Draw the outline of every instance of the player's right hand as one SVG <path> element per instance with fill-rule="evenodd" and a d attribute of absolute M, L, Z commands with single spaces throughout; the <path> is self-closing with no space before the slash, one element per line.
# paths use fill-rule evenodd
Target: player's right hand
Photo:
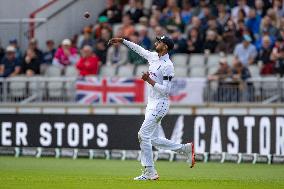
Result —
<path fill-rule="evenodd" d="M 110 45 L 118 43 L 122 43 L 123 42 L 123 38 L 113 38 L 108 41 L 108 45 Z"/>

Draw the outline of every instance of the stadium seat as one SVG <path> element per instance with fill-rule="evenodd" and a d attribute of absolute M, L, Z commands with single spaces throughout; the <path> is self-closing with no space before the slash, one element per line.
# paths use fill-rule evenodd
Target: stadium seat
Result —
<path fill-rule="evenodd" d="M 8 79 L 9 83 L 9 89 L 11 97 L 16 98 L 21 98 L 25 96 L 26 94 L 26 90 L 27 84 L 25 80 L 26 77 L 22 76 L 15 76 L 17 77 L 12 77 Z"/>
<path fill-rule="evenodd" d="M 199 66 L 201 67 L 205 65 L 205 58 L 203 54 L 191 54 L 189 60 L 189 66 L 191 67 L 195 66 Z"/>
<path fill-rule="evenodd" d="M 208 57 L 207 64 L 209 67 L 216 66 L 218 66 L 219 62 L 219 60 L 221 57 L 220 58 L 219 54 L 210 54 Z"/>
<path fill-rule="evenodd" d="M 175 54 L 171 57 L 172 61 L 173 62 L 175 66 L 187 66 L 188 60 L 188 56 L 187 54 L 183 54 L 179 53 L 181 54 Z"/>
<path fill-rule="evenodd" d="M 111 77 L 115 76 L 116 71 L 116 67 L 114 66 L 102 65 L 100 69 L 100 74 L 98 75 L 102 76 L 106 76 Z"/>
<path fill-rule="evenodd" d="M 190 68 L 190 72 L 189 76 L 192 77 L 205 77 L 206 75 L 206 68 L 204 67 L 192 67 Z"/>
<path fill-rule="evenodd" d="M 260 75 L 260 68 L 256 65 L 250 65 L 248 68 L 250 72 L 252 77 L 259 77 Z"/>
<path fill-rule="evenodd" d="M 45 76 L 48 77 L 57 77 L 61 76 L 61 70 L 62 72 L 61 68 L 60 68 L 57 66 L 52 65 L 48 67 L 45 73 Z"/>
<path fill-rule="evenodd" d="M 187 77 L 188 75 L 188 69 L 183 66 L 176 66 L 175 69 L 175 77 Z"/>
<path fill-rule="evenodd" d="M 33 76 L 35 77 L 30 77 L 29 84 L 28 82 L 29 95 L 37 95 L 38 98 L 40 98 L 44 95 L 46 91 L 45 90 L 46 83 L 41 80 L 42 77 L 38 76 Z"/>
<path fill-rule="evenodd" d="M 229 67 L 230 66 L 234 65 L 233 64 L 234 55 L 232 54 L 228 54 L 226 57 Z"/>
<path fill-rule="evenodd" d="M 138 65 L 136 68 L 135 72 L 135 76 L 141 76 L 142 74 L 142 72 L 147 72 L 148 71 L 148 67 L 150 66 L 146 65 Z"/>
<path fill-rule="evenodd" d="M 50 81 L 47 83 L 48 97 L 51 98 L 61 98 L 65 95 L 62 94 L 64 94 L 63 87 L 63 82 L 61 81 Z"/>
<path fill-rule="evenodd" d="M 63 75 L 70 77 L 74 77 L 78 76 L 78 72 L 75 66 L 67 66 L 65 70 L 65 74 Z"/>
<path fill-rule="evenodd" d="M 122 77 L 132 77 L 134 72 L 134 65 L 128 64 L 126 65 L 122 65 L 118 67 L 117 76 Z"/>

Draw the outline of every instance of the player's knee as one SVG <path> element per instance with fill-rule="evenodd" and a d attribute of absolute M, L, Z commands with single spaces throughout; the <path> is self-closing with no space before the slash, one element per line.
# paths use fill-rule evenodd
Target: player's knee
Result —
<path fill-rule="evenodd" d="M 138 139 L 140 143 L 143 142 L 150 140 L 149 137 L 145 136 L 143 133 L 139 132 L 138 133 Z"/>

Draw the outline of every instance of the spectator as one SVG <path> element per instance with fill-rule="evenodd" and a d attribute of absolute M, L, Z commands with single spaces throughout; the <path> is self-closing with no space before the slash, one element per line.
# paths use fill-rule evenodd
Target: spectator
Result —
<path fill-rule="evenodd" d="M 77 50 L 73 47 L 71 47 L 71 43 L 70 39 L 64 39 L 62 42 L 61 47 L 57 49 L 57 50 L 54 57 L 52 64 L 57 65 L 61 67 L 63 67 L 71 65 L 76 63 L 78 59 Z"/>
<path fill-rule="evenodd" d="M 32 38 L 29 43 L 29 48 L 31 48 L 36 54 L 36 55 L 40 61 L 41 63 L 43 59 L 43 52 L 38 48 L 38 44 L 36 39 L 34 38 Z"/>
<path fill-rule="evenodd" d="M 213 81 L 211 80 L 222 82 L 229 78 L 230 76 L 231 78 L 232 71 L 227 62 L 226 58 L 221 58 L 219 61 L 219 67 L 217 71 L 212 75 L 210 75 L 208 76 L 208 80 Z"/>
<path fill-rule="evenodd" d="M 232 78 L 235 83 L 232 83 L 234 88 L 234 90 L 232 94 L 231 93 L 232 98 L 230 98 L 234 101 L 247 100 L 252 100 L 253 88 L 253 86 L 251 82 L 246 82 L 251 76 L 251 75 L 247 67 L 244 66 L 241 62 L 237 61 L 234 64 L 232 72 Z"/>
<path fill-rule="evenodd" d="M 276 73 L 277 73 L 281 76 L 279 77 L 283 77 L 284 73 L 284 47 L 283 45 L 279 48 L 279 51 L 276 61 L 275 67 Z"/>
<path fill-rule="evenodd" d="M 207 6 L 203 7 L 202 8 L 202 9 L 198 17 L 199 17 L 200 21 L 201 21 L 201 25 L 204 30 L 207 30 L 208 28 L 208 22 L 211 15 L 210 8 Z"/>
<path fill-rule="evenodd" d="M 219 23 L 217 22 L 215 17 L 210 17 L 212 18 L 209 18 L 208 22 L 208 26 L 207 30 L 211 30 L 216 31 L 216 33 L 217 37 L 222 34 L 223 30 L 224 29 L 220 26 L 222 25 L 217 24 Z"/>
<path fill-rule="evenodd" d="M 198 30 L 199 29 L 193 28 L 189 31 L 187 43 L 187 47 L 186 52 L 190 54 L 191 53 L 199 53 L 203 52 L 203 43 L 199 35 Z"/>
<path fill-rule="evenodd" d="M 238 40 L 235 35 L 235 31 L 230 28 L 229 26 L 225 26 L 223 35 L 222 35 L 221 39 L 218 44 L 216 48 L 216 52 L 224 52 L 225 54 L 229 54 L 233 53 L 233 51 L 238 41 Z"/>
<path fill-rule="evenodd" d="M 182 3 L 181 17 L 182 23 L 184 26 L 188 25 L 191 21 L 191 19 L 193 15 L 190 2 L 187 0 L 183 0 Z"/>
<path fill-rule="evenodd" d="M 182 37 L 181 33 L 178 28 L 175 27 L 170 33 L 170 37 L 171 37 L 174 43 L 175 44 L 173 49 L 169 52 L 171 54 L 169 55 L 176 53 L 186 53 L 187 45 L 187 40 Z"/>
<path fill-rule="evenodd" d="M 266 11 L 264 5 L 263 0 L 255 0 L 255 4 L 256 14 L 261 17 L 264 17 L 266 13 Z"/>
<path fill-rule="evenodd" d="M 185 32 L 188 33 L 189 33 L 190 30 L 194 28 L 198 30 L 198 33 L 201 40 L 205 39 L 204 38 L 205 31 L 204 27 L 201 26 L 201 21 L 197 16 L 193 16 L 192 19 L 192 20 L 191 24 L 187 26 Z"/>
<path fill-rule="evenodd" d="M 216 48 L 218 43 L 217 41 L 217 37 L 216 32 L 212 30 L 208 30 L 206 33 L 206 37 L 204 45 L 204 51 L 207 50 L 209 50 L 210 53 L 215 53 Z"/>
<path fill-rule="evenodd" d="M 98 15 L 101 16 L 107 16 L 108 18 L 108 22 L 112 24 L 121 22 L 121 11 L 119 7 L 114 3 L 114 0 L 106 0 L 106 8 Z"/>
<path fill-rule="evenodd" d="M 243 39 L 244 31 L 248 29 L 246 28 L 244 20 L 238 20 L 237 24 L 236 25 L 236 34 L 235 32 L 237 39 L 238 37 L 238 41 L 241 42 Z"/>
<path fill-rule="evenodd" d="M 278 16 L 276 11 L 274 9 L 270 8 L 267 10 L 267 14 L 266 15 L 270 18 L 271 22 L 272 25 L 277 28 L 278 26 L 279 28 L 280 22 L 279 16 Z"/>
<path fill-rule="evenodd" d="M 229 82 L 227 80 L 231 77 L 232 73 L 232 71 L 227 62 L 226 58 L 221 58 L 219 61 L 219 67 L 217 71 L 212 75 L 209 75 L 208 78 L 209 81 L 218 81 L 218 86 L 217 93 L 215 99 L 220 102 L 223 101 L 227 101 L 230 97 L 230 92 L 231 94 L 230 87 L 231 87 Z"/>
<path fill-rule="evenodd" d="M 149 20 L 149 27 L 147 28 L 148 30 L 148 35 L 152 42 L 155 41 L 156 37 L 155 30 L 158 26 L 159 28 L 159 24 L 157 20 L 157 19 L 154 18 L 156 17 L 151 16 Z"/>
<path fill-rule="evenodd" d="M 251 44 L 252 39 L 251 38 L 249 35 L 244 35 L 243 38 L 243 42 L 238 44 L 235 48 L 233 53 L 236 59 L 240 61 L 244 66 L 245 67 L 246 67 L 251 64 L 253 64 L 255 59 L 257 55 L 257 52 L 255 46 Z"/>
<path fill-rule="evenodd" d="M 106 64 L 106 60 L 107 48 L 107 44 L 106 44 L 107 42 L 106 41 L 102 39 L 98 39 L 96 42 L 94 51 L 97 56 L 98 56 L 102 63 L 102 64 Z"/>
<path fill-rule="evenodd" d="M 104 29 L 108 30 L 111 34 L 112 30 L 111 26 L 108 22 L 108 17 L 104 16 L 100 16 L 98 19 L 98 21 L 99 23 L 95 25 L 93 29 L 94 33 L 94 38 L 96 39 L 100 38 L 102 34 L 102 30 Z"/>
<path fill-rule="evenodd" d="M 238 81 L 245 81 L 249 78 L 251 77 L 250 73 L 247 67 L 244 66 L 242 62 L 236 61 L 233 66 L 232 74 L 233 74 L 232 76 L 233 80 Z"/>
<path fill-rule="evenodd" d="M 142 5 L 141 0 L 129 0 L 128 5 L 125 6 L 124 10 L 124 14 L 128 14 L 134 23 L 138 23 L 140 16 L 141 18 L 144 14 L 143 13 L 143 9 Z"/>
<path fill-rule="evenodd" d="M 107 53 L 107 59 L 106 63 L 107 65 L 111 65 L 118 66 L 126 63 L 127 62 L 128 50 L 125 46 L 119 43 L 117 43 L 108 48 Z"/>
<path fill-rule="evenodd" d="M 249 12 L 249 15 L 247 20 L 245 24 L 246 24 L 247 28 L 251 31 L 255 39 L 258 39 L 260 36 L 259 37 L 260 31 L 261 16 L 257 14 L 256 15 L 256 10 L 252 8 L 251 8 Z"/>
<path fill-rule="evenodd" d="M 52 40 L 47 40 L 46 43 L 47 51 L 43 53 L 43 62 L 41 63 L 49 65 L 52 64 L 52 61 L 54 57 L 56 50 L 54 46 L 54 41 Z"/>
<path fill-rule="evenodd" d="M 104 40 L 105 41 L 109 41 L 111 38 L 111 31 L 105 28 L 104 27 L 101 31 L 101 34 L 100 39 Z"/>
<path fill-rule="evenodd" d="M 21 65 L 19 61 L 16 57 L 16 51 L 15 47 L 10 45 L 6 49 L 6 53 L 4 57 L 1 61 L 0 66 L 0 77 L 10 77 L 15 76 L 19 74 L 21 70 Z"/>
<path fill-rule="evenodd" d="M 76 66 L 79 72 L 80 76 L 97 75 L 98 73 L 100 63 L 100 59 L 93 53 L 93 50 L 91 46 L 87 45 L 85 45 L 82 49 L 81 53 L 81 57 L 77 63 Z"/>
<path fill-rule="evenodd" d="M 262 37 L 262 45 L 257 57 L 257 60 L 261 62 L 262 64 L 261 73 L 262 75 L 266 75 L 273 74 L 274 70 L 274 62 L 270 59 L 272 51 L 271 45 L 271 41 L 269 36 L 267 35 Z"/>
<path fill-rule="evenodd" d="M 260 30 L 260 34 L 263 35 L 263 33 L 269 32 L 267 33 L 271 36 L 276 36 L 278 32 L 277 28 L 276 27 L 272 25 L 271 20 L 269 16 L 264 16 L 266 17 L 263 17 L 261 24 Z"/>
<path fill-rule="evenodd" d="M 272 7 L 275 12 L 278 18 L 279 17 L 283 17 L 284 15 L 284 10 L 283 1 L 281 0 L 273 0 L 273 3 Z"/>
<path fill-rule="evenodd" d="M 138 55 L 135 51 L 129 50 L 128 53 L 128 59 L 130 63 L 136 65 L 145 64 L 148 62 L 145 59 L 140 57 L 140 55 Z M 131 41 L 139 45 L 142 45 L 139 42 L 139 35 L 136 31 L 134 34 L 130 36 L 130 41 Z"/>
<path fill-rule="evenodd" d="M 124 15 L 122 19 L 122 25 L 120 29 L 121 29 L 122 33 L 122 37 L 127 38 L 133 34 L 135 30 L 134 25 L 133 27 L 132 21 L 129 15 Z"/>
<path fill-rule="evenodd" d="M 15 47 L 16 51 L 16 57 L 21 63 L 23 56 L 22 51 L 21 50 L 18 44 L 18 43 L 17 39 L 13 39 L 9 41 L 9 43 L 10 45 Z"/>
<path fill-rule="evenodd" d="M 217 21 L 220 26 L 221 24 L 221 27 L 224 27 L 227 23 L 230 17 L 230 15 L 226 12 L 226 8 L 224 4 L 223 3 L 219 3 L 217 6 L 218 12 L 218 16 Z"/>
<path fill-rule="evenodd" d="M 163 9 L 162 14 L 160 18 L 160 24 L 163 26 L 172 25 L 176 26 L 180 26 L 181 24 L 180 10 L 178 6 L 177 5 L 176 0 L 167 0 L 167 6 Z"/>
<path fill-rule="evenodd" d="M 148 36 L 148 32 L 147 27 L 143 26 L 142 25 L 139 32 L 140 40 L 139 40 L 141 43 L 140 42 L 141 46 L 148 50 L 152 48 L 152 44 L 151 40 Z"/>
<path fill-rule="evenodd" d="M 85 45 L 93 46 L 95 44 L 95 40 L 92 37 L 92 29 L 89 27 L 85 27 L 83 33 L 83 35 L 79 37 L 77 47 L 78 49 L 82 49 Z"/>
<path fill-rule="evenodd" d="M 245 18 L 249 13 L 249 9 L 250 9 L 248 5 L 247 4 L 246 0 L 238 0 L 238 6 L 234 7 L 232 10 L 232 15 L 231 15 L 234 20 L 235 23 L 237 23 L 238 15 L 240 10 L 243 10 L 245 14 Z"/>
<path fill-rule="evenodd" d="M 27 76 L 34 76 L 36 74 L 40 74 L 40 65 L 41 63 L 36 54 L 34 50 L 30 48 L 27 51 L 23 61 L 22 68 L 22 73 L 23 73 Z"/>

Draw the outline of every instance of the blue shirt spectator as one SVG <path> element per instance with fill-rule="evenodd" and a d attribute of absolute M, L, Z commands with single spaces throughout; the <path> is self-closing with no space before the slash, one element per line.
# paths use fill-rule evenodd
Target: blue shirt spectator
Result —
<path fill-rule="evenodd" d="M 235 48 L 233 53 L 236 59 L 237 59 L 245 66 L 247 66 L 254 63 L 254 61 L 257 55 L 257 52 L 255 46 L 251 44 L 252 39 L 251 38 L 249 35 L 244 35 L 243 38 L 243 42 L 238 44 Z"/>
<path fill-rule="evenodd" d="M 48 40 L 46 41 L 47 51 L 46 50 L 43 54 L 43 62 L 41 63 L 48 64 L 52 64 L 52 61 L 54 57 L 56 50 L 54 47 L 54 41 L 52 40 Z"/>
<path fill-rule="evenodd" d="M 20 69 L 21 67 L 20 62 L 16 57 L 16 49 L 12 46 L 8 46 L 6 50 L 6 54 L 5 56 L 0 63 L 0 77 L 8 77 L 18 75 L 20 73 Z"/>
<path fill-rule="evenodd" d="M 259 37 L 260 32 L 261 16 L 257 14 L 256 13 L 255 9 L 250 9 L 249 16 L 249 17 L 245 23 L 247 27 L 253 34 L 255 39 L 258 39 Z"/>

